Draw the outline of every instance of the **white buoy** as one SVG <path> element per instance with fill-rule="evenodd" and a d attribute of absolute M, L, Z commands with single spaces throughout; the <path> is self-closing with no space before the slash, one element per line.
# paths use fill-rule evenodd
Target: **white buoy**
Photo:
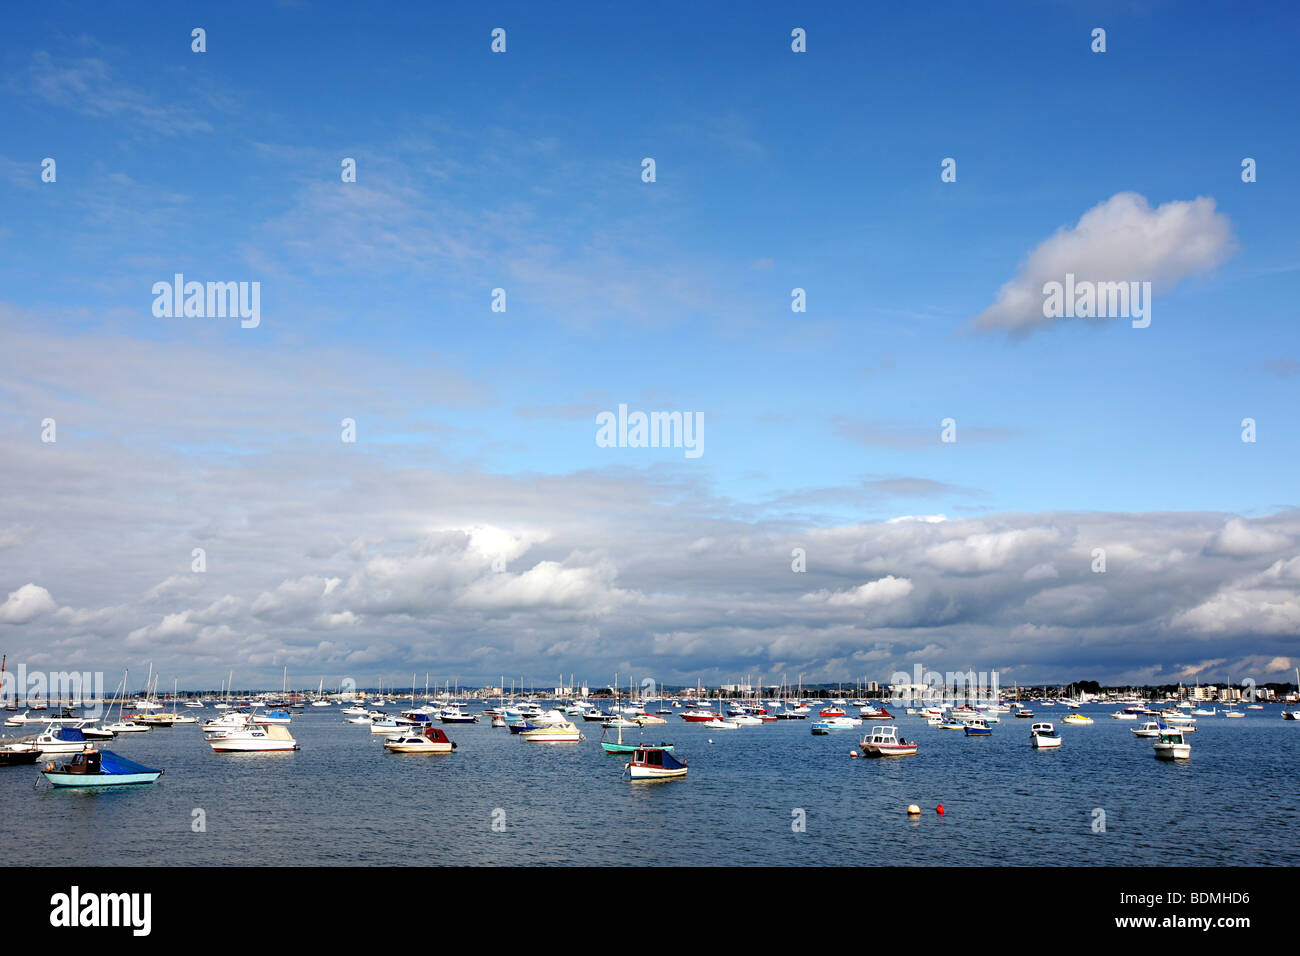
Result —
<path fill-rule="evenodd" d="M 909 816 L 913 816 L 920 815 L 921 811 L 918 805 L 913 804 L 908 806 L 907 813 Z"/>

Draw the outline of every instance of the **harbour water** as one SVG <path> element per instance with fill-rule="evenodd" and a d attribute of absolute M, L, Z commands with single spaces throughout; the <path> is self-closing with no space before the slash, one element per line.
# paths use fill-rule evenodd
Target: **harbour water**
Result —
<path fill-rule="evenodd" d="M 213 754 L 194 725 L 121 736 L 106 747 L 166 772 L 156 785 L 98 791 L 54 790 L 38 778 L 39 766 L 0 767 L 0 817 L 7 835 L 0 856 L 6 866 L 253 865 L 853 865 L 1297 865 L 1300 795 L 1294 780 L 1300 722 L 1283 721 L 1275 705 L 1236 720 L 1200 717 L 1189 761 L 1154 760 L 1151 741 L 1132 735 L 1133 722 L 1110 719 L 1111 707 L 1084 707 L 1092 726 L 1062 726 L 1063 706 L 1039 711 L 1036 720 L 1053 721 L 1064 740 L 1060 751 L 1035 751 L 1029 745 L 1029 721 L 1004 715 L 987 739 L 929 727 L 920 716 L 898 716 L 899 734 L 921 744 L 917 756 L 878 760 L 849 758 L 869 726 L 814 737 L 806 719 L 730 730 L 705 729 L 671 716 L 668 724 L 625 733 L 625 740 L 670 741 L 691 768 L 684 780 L 630 783 L 620 776 L 624 758 L 601 752 L 599 724 L 579 724 L 588 739 L 576 744 L 533 744 L 487 723 L 443 726 L 458 748 L 452 755 L 398 755 L 384 751 L 381 736 L 345 722 L 340 708 L 308 708 L 289 725 L 302 750 L 276 754 Z M 904 814 L 912 802 L 924 810 L 918 818 Z"/>

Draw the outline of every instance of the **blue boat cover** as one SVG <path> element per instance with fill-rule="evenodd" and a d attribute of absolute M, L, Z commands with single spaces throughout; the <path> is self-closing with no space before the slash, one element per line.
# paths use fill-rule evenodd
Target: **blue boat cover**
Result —
<path fill-rule="evenodd" d="M 671 752 L 664 750 L 662 753 L 663 766 L 667 769 L 678 769 L 687 766 L 675 758 Z"/>
<path fill-rule="evenodd" d="M 158 773 L 157 769 L 144 766 L 107 750 L 100 750 L 100 759 L 101 773 L 113 775 L 151 773 Z"/>
<path fill-rule="evenodd" d="M 74 728 L 63 727 L 58 729 L 55 735 L 55 739 L 67 742 L 78 742 L 87 740 L 80 729 Z"/>

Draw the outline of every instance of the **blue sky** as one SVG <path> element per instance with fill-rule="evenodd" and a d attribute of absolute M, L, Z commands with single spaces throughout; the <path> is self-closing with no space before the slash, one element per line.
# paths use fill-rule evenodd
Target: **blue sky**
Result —
<path fill-rule="evenodd" d="M 492 475 L 536 488 L 609 478 L 670 502 L 692 538 L 691 517 L 751 531 L 852 528 L 905 515 L 1202 514 L 1207 538 L 1233 515 L 1260 520 L 1295 508 L 1297 346 L 1292 305 L 1300 254 L 1296 218 L 1293 36 L 1299 15 L 1283 3 L 1239 15 L 1223 5 L 952 4 L 899 9 L 747 3 L 743 12 L 669 3 L 650 12 L 611 4 L 298 4 L 121 10 L 57 3 L 12 10 L 0 55 L 6 136 L 0 149 L 0 299 L 14 347 L 49 350 L 40 374 L 16 358 L 5 402 L 10 456 L 20 456 L 47 403 L 68 403 L 59 425 L 112 470 L 119 454 L 161 455 L 187 485 L 265 466 L 300 503 L 331 478 L 340 418 L 356 418 L 368 475 L 450 476 L 471 487 Z M 1207 197 L 1229 237 L 1201 266 L 1174 269 L 1155 297 L 1151 327 L 1060 321 L 1020 334 L 971 327 L 1039 245 L 1121 193 L 1138 193 L 1152 209 Z M 262 282 L 262 325 L 253 331 L 222 319 L 154 319 L 150 286 L 178 271 L 192 279 Z M 594 414 L 618 405 L 704 413 L 706 453 L 596 447 Z M 43 537 L 34 502 L 12 491 L 9 593 L 30 582 L 22 549 Z M 268 554 L 304 532 L 301 523 L 277 532 L 233 594 L 320 572 Z M 487 500 L 427 520 L 427 529 L 508 524 Z M 126 562 L 143 581 L 166 579 L 152 544 Z M 373 619 L 348 640 L 380 641 L 389 626 Z M 623 589 L 640 590 L 627 561 L 610 555 Z M 168 414 L 186 402 L 208 409 L 210 420 Z M 957 444 L 938 442 L 941 419 L 957 420 Z M 1172 256 L 1205 236 L 1171 232 Z M 357 183 L 340 183 L 341 158 L 357 159 Z M 545 510 L 532 516 L 569 561 Z M 156 492 L 179 503 L 185 495 L 155 473 Z M 492 28 L 507 29 L 507 53 L 489 52 Z M 39 181 L 44 156 L 57 159 L 57 183 Z M 1259 441 L 1240 441 L 1242 418 L 1257 419 Z M 489 311 L 494 287 L 507 289 L 507 313 Z M 942 158 L 957 159 L 957 182 L 940 182 Z M 808 312 L 791 313 L 792 288 L 807 290 Z M 207 30 L 207 53 L 190 52 L 193 27 Z M 807 30 L 807 53 L 790 51 L 792 28 Z M 1106 53 L 1089 50 L 1094 26 L 1107 30 Z M 1258 182 L 1240 180 L 1245 156 L 1257 159 Z M 75 602 L 131 605 L 106 591 Z M 645 156 L 656 159 L 657 182 L 640 181 Z M 207 355 L 209 378 L 182 372 Z M 176 365 L 167 381 L 149 379 L 159 363 Z M 41 567 L 69 574 L 54 549 Z M 1259 551 L 1260 571 L 1287 553 Z"/>

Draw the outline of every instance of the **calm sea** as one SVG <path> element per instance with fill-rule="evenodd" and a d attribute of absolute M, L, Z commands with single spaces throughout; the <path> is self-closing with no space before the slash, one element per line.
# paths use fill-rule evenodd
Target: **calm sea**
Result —
<path fill-rule="evenodd" d="M 1275 705 L 1241 719 L 1199 718 L 1189 761 L 1154 760 L 1151 741 L 1132 736 L 1133 722 L 1109 719 L 1110 708 L 1085 707 L 1093 726 L 1062 726 L 1063 707 L 1039 710 L 1037 719 L 1053 721 L 1065 740 L 1059 752 L 1030 749 L 1028 721 L 1005 715 L 984 740 L 926 726 L 918 716 L 897 719 L 900 735 L 921 742 L 918 756 L 885 760 L 850 759 L 861 731 L 813 736 L 808 721 L 786 721 L 728 731 L 704 729 L 671 716 L 669 725 L 631 732 L 647 742 L 671 741 L 691 767 L 685 780 L 631 783 L 621 778 L 622 759 L 599 750 L 600 726 L 581 724 L 588 739 L 578 744 L 536 745 L 486 723 L 443 727 L 459 747 L 453 755 L 390 755 L 368 728 L 347 724 L 338 708 L 308 708 L 290 727 L 303 749 L 287 754 L 213 754 L 194 725 L 120 737 L 108 749 L 167 772 L 156 785 L 98 792 L 50 789 L 33 766 L 0 768 L 0 815 L 6 834 L 0 853 L 4 865 L 297 865 L 764 864 L 787 865 L 1203 865 L 1300 863 L 1296 754 L 1300 751 L 1300 722 L 1283 721 Z M 203 810 L 205 831 L 194 832 L 195 810 Z M 911 802 L 924 808 L 919 819 L 904 815 Z"/>

